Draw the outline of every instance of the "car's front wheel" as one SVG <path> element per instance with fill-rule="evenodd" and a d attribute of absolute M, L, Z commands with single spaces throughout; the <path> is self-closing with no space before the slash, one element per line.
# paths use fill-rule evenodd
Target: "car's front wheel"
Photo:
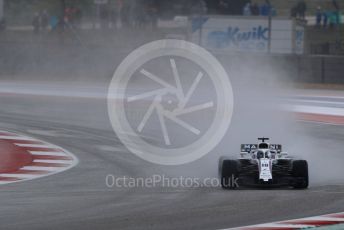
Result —
<path fill-rule="evenodd" d="M 297 161 L 293 161 L 292 167 L 292 171 L 294 179 L 295 180 L 293 186 L 296 189 L 304 189 L 308 188 L 309 184 L 308 165 L 307 161 L 303 160 L 295 160 Z"/>
<path fill-rule="evenodd" d="M 238 187 L 237 181 L 238 171 L 238 162 L 234 160 L 222 160 L 222 162 L 220 162 L 221 166 L 220 168 L 221 168 L 220 174 L 221 184 L 222 188 L 227 189 L 233 189 Z"/>

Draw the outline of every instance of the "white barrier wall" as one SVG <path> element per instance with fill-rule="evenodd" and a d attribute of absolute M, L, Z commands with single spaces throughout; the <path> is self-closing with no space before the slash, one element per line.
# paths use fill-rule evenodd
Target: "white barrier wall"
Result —
<path fill-rule="evenodd" d="M 267 53 L 269 49 L 269 22 L 268 17 L 232 17 L 210 16 L 209 17 L 195 18 L 192 21 L 192 34 L 191 38 L 193 42 L 200 44 L 206 48 L 211 50 L 226 51 L 259 52 Z M 293 20 L 285 18 L 273 18 L 271 22 L 271 53 L 289 54 L 296 53 L 303 53 L 303 44 L 304 32 L 303 27 L 299 26 L 296 28 L 295 23 Z M 295 42 L 298 37 L 297 43 Z"/>

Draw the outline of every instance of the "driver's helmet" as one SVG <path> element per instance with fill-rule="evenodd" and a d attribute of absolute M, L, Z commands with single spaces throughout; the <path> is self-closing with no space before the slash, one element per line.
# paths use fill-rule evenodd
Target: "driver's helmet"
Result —
<path fill-rule="evenodd" d="M 259 149 L 268 149 L 269 147 L 269 145 L 267 143 L 263 142 L 264 143 L 260 143 L 258 146 Z"/>
<path fill-rule="evenodd" d="M 256 153 L 256 158 L 259 159 L 264 158 L 265 154 L 264 155 L 264 151 L 258 150 Z"/>

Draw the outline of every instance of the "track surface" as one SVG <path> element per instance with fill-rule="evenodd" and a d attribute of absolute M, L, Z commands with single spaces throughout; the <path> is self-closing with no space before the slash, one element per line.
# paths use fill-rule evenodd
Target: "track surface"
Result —
<path fill-rule="evenodd" d="M 28 134 L 63 147 L 77 156 L 80 162 L 76 167 L 63 173 L 31 181 L 0 186 L 0 228 L 5 230 L 10 229 L 36 230 L 41 229 L 201 229 L 218 229 L 312 216 L 343 211 L 344 203 L 343 155 L 344 127 L 324 124 L 300 123 L 295 127 L 301 137 L 294 141 L 311 147 L 317 157 L 311 170 L 311 188 L 304 191 L 285 189 L 262 190 L 256 189 L 245 189 L 233 191 L 225 191 L 219 188 L 107 188 L 105 181 L 106 175 L 147 176 L 155 174 L 203 176 L 216 176 L 216 161 L 211 160 L 216 157 L 211 154 L 191 164 L 177 167 L 163 167 L 144 162 L 128 152 L 118 140 L 110 127 L 107 116 L 105 100 L 49 97 L 7 95 L 0 98 L 0 128 Z M 203 166 L 211 162 L 209 168 Z"/>

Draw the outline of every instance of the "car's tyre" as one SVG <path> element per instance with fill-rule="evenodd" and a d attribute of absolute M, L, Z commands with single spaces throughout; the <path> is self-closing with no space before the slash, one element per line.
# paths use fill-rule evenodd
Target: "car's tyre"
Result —
<path fill-rule="evenodd" d="M 295 180 L 293 186 L 296 189 L 304 189 L 308 188 L 309 184 L 308 165 L 307 161 L 303 160 L 297 160 L 292 162 L 292 173 Z"/>
<path fill-rule="evenodd" d="M 238 187 L 236 180 L 237 180 L 238 172 L 238 162 L 234 160 L 230 160 L 226 159 L 228 160 L 220 160 L 220 174 L 221 184 L 222 188 L 227 189 L 233 189 L 237 187 Z"/>

